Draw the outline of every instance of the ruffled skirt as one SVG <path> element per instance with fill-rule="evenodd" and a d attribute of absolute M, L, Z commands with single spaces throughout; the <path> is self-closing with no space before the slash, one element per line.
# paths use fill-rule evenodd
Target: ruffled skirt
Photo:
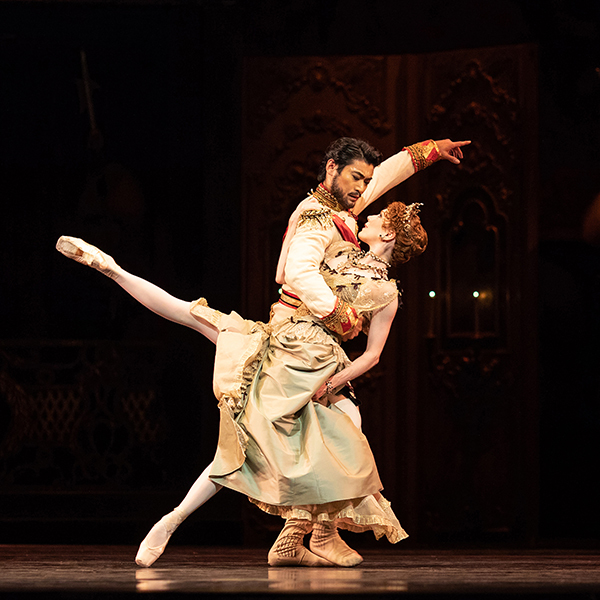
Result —
<path fill-rule="evenodd" d="M 357 532 L 372 530 L 377 538 L 385 535 L 392 544 L 407 537 L 386 500 L 379 494 L 382 487 L 373 456 L 366 438 L 347 415 L 333 405 L 326 407 L 311 400 L 317 390 L 328 378 L 348 364 L 348 359 L 336 340 L 312 317 L 291 318 L 276 326 L 245 320 L 235 313 L 224 315 L 211 309 L 202 300 L 193 304 L 191 312 L 197 318 L 217 326 L 220 332 L 217 344 L 213 385 L 221 413 L 219 441 L 210 477 L 214 482 L 247 495 L 250 501 L 269 514 L 318 522 L 332 522 L 338 527 Z"/>

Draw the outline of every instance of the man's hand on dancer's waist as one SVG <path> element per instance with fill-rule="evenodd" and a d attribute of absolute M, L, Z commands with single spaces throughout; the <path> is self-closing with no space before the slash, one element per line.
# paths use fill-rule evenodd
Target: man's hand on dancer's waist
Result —
<path fill-rule="evenodd" d="M 351 330 L 342 337 L 342 341 L 347 341 L 355 338 L 361 333 L 364 319 L 361 315 L 356 323 L 353 329 Z"/>

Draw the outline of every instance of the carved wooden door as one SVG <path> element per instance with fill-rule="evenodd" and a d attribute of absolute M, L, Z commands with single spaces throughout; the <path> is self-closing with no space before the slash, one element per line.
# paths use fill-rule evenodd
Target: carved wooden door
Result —
<path fill-rule="evenodd" d="M 356 383 L 361 398 L 365 432 L 373 449 L 388 496 L 409 533 L 424 540 L 503 538 L 526 539 L 535 533 L 537 478 L 535 318 L 536 182 L 535 52 L 530 45 L 411 56 L 247 58 L 245 66 L 243 137 L 243 237 L 242 242 L 244 311 L 250 318 L 267 319 L 270 305 L 278 298 L 274 275 L 281 241 L 290 212 L 316 183 L 316 171 L 324 149 L 333 139 L 345 135 L 365 138 L 388 156 L 405 146 L 425 138 L 473 139 L 460 167 L 441 162 L 407 181 L 369 208 L 375 211 L 392 200 L 424 202 L 423 221 L 431 239 L 426 254 L 398 270 L 406 306 L 400 311 L 380 364 Z M 364 340 L 346 348 L 351 357 L 364 349 Z"/>

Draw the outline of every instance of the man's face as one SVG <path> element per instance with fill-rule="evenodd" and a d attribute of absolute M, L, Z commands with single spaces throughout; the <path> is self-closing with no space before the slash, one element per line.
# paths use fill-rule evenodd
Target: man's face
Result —
<path fill-rule="evenodd" d="M 338 173 L 337 166 L 332 160 L 330 165 L 328 164 L 325 184 L 341 205 L 347 210 L 351 210 L 364 192 L 373 175 L 374 166 L 358 159 L 347 165 Z"/>

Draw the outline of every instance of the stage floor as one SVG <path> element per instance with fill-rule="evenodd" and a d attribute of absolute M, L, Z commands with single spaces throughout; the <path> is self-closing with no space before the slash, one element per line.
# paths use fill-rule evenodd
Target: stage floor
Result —
<path fill-rule="evenodd" d="M 266 549 L 171 546 L 151 569 L 138 568 L 133 561 L 137 548 L 122 546 L 96 546 L 4 545 L 0 548 L 0 595 L 7 597 L 41 595 L 60 597 L 126 597 L 139 592 L 155 592 L 170 596 L 200 594 L 214 597 L 228 596 L 260 598 L 294 594 L 378 597 L 389 595 L 409 596 L 463 597 L 467 595 L 524 596 L 545 594 L 590 598 L 600 593 L 600 551 L 579 551 L 401 550 L 394 548 L 363 551 L 364 562 L 356 568 L 270 568 L 266 563 Z"/>

